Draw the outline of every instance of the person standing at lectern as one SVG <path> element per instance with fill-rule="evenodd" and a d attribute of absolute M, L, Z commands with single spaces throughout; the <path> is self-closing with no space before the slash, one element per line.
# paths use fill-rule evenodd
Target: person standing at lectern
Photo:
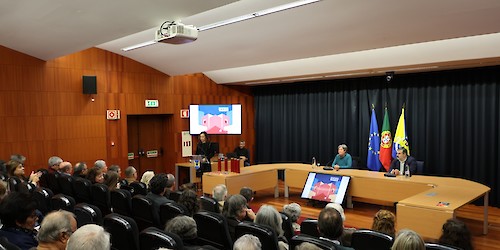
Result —
<path fill-rule="evenodd" d="M 215 155 L 216 151 L 214 146 L 210 141 L 207 132 L 204 131 L 200 133 L 199 137 L 199 141 L 197 145 L 196 151 L 196 155 L 203 155 L 203 157 L 200 169 L 201 172 L 210 172 L 211 170 L 210 159 Z"/>
<path fill-rule="evenodd" d="M 408 156 L 407 149 L 405 148 L 398 148 L 397 151 L 396 157 L 391 164 L 389 172 L 396 175 L 403 175 L 405 170 L 405 166 L 408 166 L 410 171 L 410 175 L 414 173 L 416 173 L 417 166 L 416 165 L 416 160 L 413 156 Z"/>
<path fill-rule="evenodd" d="M 250 159 L 249 151 L 246 147 L 245 149 L 245 141 L 243 140 L 241 140 L 239 144 L 239 146 L 234 149 L 234 152 L 238 158 L 244 161 L 244 166 L 250 166 L 250 164 L 249 157 Z"/>
<path fill-rule="evenodd" d="M 352 166 L 352 158 L 350 154 L 348 153 L 347 152 L 348 147 L 344 144 L 340 144 L 338 147 L 338 153 L 332 163 L 332 167 L 333 167 L 337 170 L 340 168 L 351 168 Z"/>

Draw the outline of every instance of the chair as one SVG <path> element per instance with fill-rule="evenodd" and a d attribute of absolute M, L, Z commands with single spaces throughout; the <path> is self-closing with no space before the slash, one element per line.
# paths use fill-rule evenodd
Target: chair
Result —
<path fill-rule="evenodd" d="M 227 222 L 224 216 L 218 213 L 211 212 L 205 211 L 201 211 L 193 215 L 193 217 L 197 224 L 198 234 L 198 239 L 200 244 L 207 244 L 215 247 L 221 249 L 232 249 L 233 242 L 230 236 Z"/>
<path fill-rule="evenodd" d="M 148 191 L 146 184 L 145 184 L 141 182 L 133 182 L 128 185 L 128 186 L 134 190 L 134 195 L 140 194 L 143 195 L 147 195 Z"/>
<path fill-rule="evenodd" d="M 365 229 L 361 229 L 353 232 L 352 236 L 351 247 L 357 250 L 390 250 L 392 246 L 393 242 L 393 237 L 386 234 L 371 230 Z"/>
<path fill-rule="evenodd" d="M 424 161 L 416 161 L 416 165 L 417 169 L 416 171 L 417 173 L 415 174 L 423 174 L 424 170 Z"/>
<path fill-rule="evenodd" d="M 61 210 L 59 209 L 65 210 L 70 212 L 74 212 L 75 200 L 73 197 L 63 194 L 56 194 L 51 198 L 52 210 Z"/>
<path fill-rule="evenodd" d="M 182 215 L 188 215 L 187 213 L 187 209 L 183 205 L 173 202 L 167 202 L 169 203 L 162 204 L 159 209 L 160 225 L 164 226 L 169 220 L 177 216 Z"/>
<path fill-rule="evenodd" d="M 102 214 L 100 210 L 97 206 L 91 204 L 83 203 L 79 203 L 75 205 L 74 209 L 74 213 L 76 217 L 77 222 L 77 226 L 78 228 L 84 225 L 89 224 L 93 224 L 102 225 L 103 221 Z"/>
<path fill-rule="evenodd" d="M 352 160 L 352 164 L 351 168 L 354 169 L 359 169 L 361 168 L 360 164 L 361 166 L 360 161 L 360 157 L 356 156 L 351 156 Z"/>
<path fill-rule="evenodd" d="M 61 193 L 74 197 L 73 184 L 74 179 L 72 176 L 63 174 L 62 175 L 61 173 L 57 179 L 58 184 L 61 191 Z"/>
<path fill-rule="evenodd" d="M 76 201 L 90 203 L 92 199 L 91 192 L 91 188 L 92 184 L 90 180 L 79 177 L 76 177 L 74 181 L 73 182 L 73 188 L 75 196 Z"/>
<path fill-rule="evenodd" d="M 159 218 L 159 214 L 154 214 L 156 213 L 153 207 L 152 201 L 146 197 L 142 195 L 136 195 L 131 199 L 132 211 L 132 216 L 135 220 L 139 229 L 141 231 L 149 227 L 156 226 L 160 226 Z"/>
<path fill-rule="evenodd" d="M 289 241 L 294 236 L 294 232 L 291 220 L 289 217 L 289 216 L 282 212 L 280 212 L 282 220 L 282 230 L 283 228 L 285 238 Z"/>
<path fill-rule="evenodd" d="M 33 192 L 33 197 L 34 199 L 37 203 L 37 207 L 40 212 L 45 215 L 46 214 L 51 211 L 52 211 L 51 200 L 53 196 L 53 194 L 51 190 L 47 188 L 41 187 L 40 187 Z"/>
<path fill-rule="evenodd" d="M 329 250 L 335 250 L 336 248 L 335 246 L 336 244 L 330 241 L 322 239 L 316 237 L 312 237 L 307 235 L 296 235 L 291 238 L 289 242 L 289 249 L 295 249 L 295 247 L 305 242 L 307 242 L 313 244 L 322 249 Z"/>
<path fill-rule="evenodd" d="M 217 201 L 213 198 L 208 196 L 202 196 L 200 197 L 201 205 L 201 209 L 207 211 L 218 213 L 220 213 L 219 205 Z"/>
<path fill-rule="evenodd" d="M 111 240 L 113 248 L 121 250 L 139 250 L 139 231 L 136 222 L 132 218 L 114 213 L 112 213 L 105 216 L 103 220 L 103 226 L 107 232 L 108 232 L 112 235 Z"/>
<path fill-rule="evenodd" d="M 317 228 L 318 224 L 318 220 L 314 219 L 305 219 L 301 224 L 301 234 L 306 234 L 310 236 L 319 237 L 319 233 Z"/>
<path fill-rule="evenodd" d="M 92 201 L 91 204 L 93 204 L 97 206 L 101 211 L 104 215 L 111 213 L 111 202 L 110 193 L 107 185 L 99 183 L 96 183 L 91 186 Z"/>
<path fill-rule="evenodd" d="M 425 243 L 426 250 L 460 250 L 460 248 L 450 247 L 452 246 L 447 246 L 436 243 Z"/>
<path fill-rule="evenodd" d="M 236 227 L 235 232 L 235 237 L 236 239 L 240 237 L 245 234 L 250 234 L 258 237 L 262 245 L 262 249 L 279 249 L 278 244 L 278 238 L 275 232 L 270 227 L 263 225 L 257 224 L 253 222 L 245 222 L 247 221 L 239 223 Z"/>
<path fill-rule="evenodd" d="M 139 235 L 140 249 L 143 250 L 156 250 L 160 248 L 160 247 L 165 248 L 176 250 L 181 250 L 184 248 L 182 240 L 177 234 L 169 233 L 154 227 L 150 227 L 143 230 Z"/>
<path fill-rule="evenodd" d="M 178 191 L 174 191 L 170 192 L 169 197 L 169 199 L 175 202 L 176 202 L 180 199 L 179 198 L 182 193 L 183 192 L 176 190 Z"/>
<path fill-rule="evenodd" d="M 121 189 L 117 189 L 110 192 L 111 204 L 112 209 L 114 213 L 116 213 L 127 216 L 132 216 L 131 209 L 131 199 L 132 197 L 130 191 Z"/>

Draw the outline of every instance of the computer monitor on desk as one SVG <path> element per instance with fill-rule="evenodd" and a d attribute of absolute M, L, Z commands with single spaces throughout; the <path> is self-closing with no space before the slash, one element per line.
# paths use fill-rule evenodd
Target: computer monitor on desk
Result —
<path fill-rule="evenodd" d="M 347 192 L 348 186 L 350 180 L 350 176 L 345 176 L 326 174 L 321 173 L 309 172 L 305 185 L 301 194 L 301 198 L 304 198 L 318 201 L 327 202 L 333 202 L 341 204 L 342 203 Z"/>

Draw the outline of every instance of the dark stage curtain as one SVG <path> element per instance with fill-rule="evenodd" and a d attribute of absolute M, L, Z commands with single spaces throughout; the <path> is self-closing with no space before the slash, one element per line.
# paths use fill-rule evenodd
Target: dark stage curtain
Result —
<path fill-rule="evenodd" d="M 490 205 L 499 206 L 500 194 L 498 190 L 500 177 L 499 170 L 500 154 L 499 150 L 500 130 L 500 66 L 400 75 L 396 74 L 391 82 L 386 81 L 385 76 L 375 77 L 263 86 L 254 87 L 256 117 L 255 122 L 256 135 L 255 156 L 256 163 L 292 162 L 310 163 L 313 156 L 323 165 L 332 161 L 337 152 L 337 146 L 342 143 L 348 144 L 350 155 L 360 157 L 362 165 L 366 163 L 371 107 L 374 103 L 379 127 L 382 128 L 384 106 L 388 107 L 392 135 L 394 135 L 403 104 L 405 104 L 406 129 L 409 140 L 411 155 L 418 160 L 425 161 L 424 174 L 442 176 L 459 177 L 483 183 L 491 188 Z"/>

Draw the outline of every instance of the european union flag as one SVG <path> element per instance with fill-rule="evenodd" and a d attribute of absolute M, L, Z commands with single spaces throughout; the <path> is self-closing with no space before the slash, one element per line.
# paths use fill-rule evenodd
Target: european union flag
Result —
<path fill-rule="evenodd" d="M 380 149 L 380 136 L 379 132 L 378 125 L 374 109 L 372 109 L 371 121 L 370 128 L 370 132 L 368 146 L 367 166 L 370 170 L 374 171 L 378 171 L 381 167 L 381 163 L 379 159 Z"/>

